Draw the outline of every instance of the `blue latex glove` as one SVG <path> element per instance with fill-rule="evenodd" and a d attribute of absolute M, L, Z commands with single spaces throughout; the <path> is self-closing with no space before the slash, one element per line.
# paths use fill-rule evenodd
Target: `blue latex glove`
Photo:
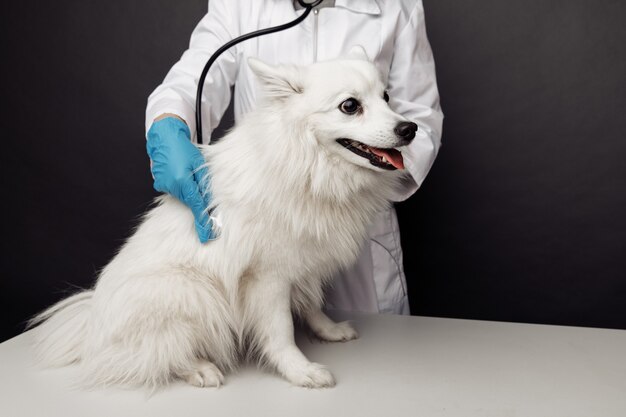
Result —
<path fill-rule="evenodd" d="M 147 152 L 152 162 L 152 172 L 154 179 L 154 189 L 161 192 L 169 193 L 191 208 L 195 219 L 195 227 L 201 242 L 204 243 L 217 237 L 217 231 L 213 230 L 213 223 L 207 213 L 207 208 L 211 198 L 204 182 L 208 179 L 208 170 L 202 166 L 205 161 L 200 151 L 190 140 L 190 130 L 184 122 L 174 117 L 168 117 L 153 123 L 147 134 Z"/>

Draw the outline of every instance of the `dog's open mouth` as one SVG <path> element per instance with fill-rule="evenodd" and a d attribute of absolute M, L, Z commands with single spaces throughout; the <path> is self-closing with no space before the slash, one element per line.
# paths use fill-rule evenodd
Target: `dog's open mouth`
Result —
<path fill-rule="evenodd" d="M 377 148 L 369 146 L 357 141 L 345 138 L 341 138 L 336 140 L 340 145 L 359 156 L 368 159 L 371 164 L 377 167 L 388 170 L 404 169 L 404 164 L 402 156 L 399 150 L 393 148 L 387 149 Z"/>

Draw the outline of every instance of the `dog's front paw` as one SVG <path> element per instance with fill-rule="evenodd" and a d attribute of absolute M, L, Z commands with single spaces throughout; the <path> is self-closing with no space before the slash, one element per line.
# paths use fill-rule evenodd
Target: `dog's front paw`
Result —
<path fill-rule="evenodd" d="M 359 337 L 358 333 L 352 326 L 349 322 L 345 321 L 339 323 L 335 323 L 331 326 L 326 326 L 322 328 L 319 328 L 314 331 L 315 335 L 322 340 L 332 342 L 345 342 L 351 340 L 357 339 Z"/>
<path fill-rule="evenodd" d="M 286 372 L 285 376 L 292 384 L 303 387 L 314 388 L 326 388 L 335 386 L 335 381 L 333 375 L 322 365 L 315 363 L 309 363 L 302 367 L 297 369 L 292 369 Z"/>

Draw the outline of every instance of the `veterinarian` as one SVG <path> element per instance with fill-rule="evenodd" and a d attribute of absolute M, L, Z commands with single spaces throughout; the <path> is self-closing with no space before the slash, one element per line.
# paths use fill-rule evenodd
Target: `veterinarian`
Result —
<path fill-rule="evenodd" d="M 208 139 L 219 123 L 231 100 L 231 89 L 234 85 L 234 111 L 236 120 L 256 105 L 255 79 L 247 65 L 247 57 L 257 57 L 271 64 L 288 63 L 304 65 L 344 56 L 353 45 L 362 45 L 388 82 L 389 106 L 420 126 L 416 137 L 403 153 L 405 165 L 412 177 L 395 200 L 403 201 L 419 189 L 439 150 L 443 115 L 440 109 L 434 62 L 425 27 L 422 0 L 324 0 L 304 22 L 288 30 L 243 42 L 225 52 L 211 69 L 205 84 L 203 102 L 203 136 Z M 201 195 L 198 180 L 205 173 L 196 169 L 205 161 L 192 142 L 195 136 L 194 104 L 198 77 L 209 56 L 224 43 L 242 34 L 293 20 L 301 11 L 301 6 L 293 0 L 210 0 L 208 10 L 192 34 L 189 47 L 148 99 L 146 114 L 147 144 L 155 190 L 172 194 L 190 207 L 194 214 L 199 238 L 204 243 L 215 237 L 205 212 L 208 202 Z M 398 223 L 394 208 L 380 214 L 370 230 L 356 265 L 336 278 L 327 298 L 327 307 L 354 311 L 409 314 L 409 310 Z"/>

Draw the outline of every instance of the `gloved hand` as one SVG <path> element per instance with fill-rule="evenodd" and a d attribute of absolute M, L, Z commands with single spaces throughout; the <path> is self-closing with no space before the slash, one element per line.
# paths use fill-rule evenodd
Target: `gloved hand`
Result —
<path fill-rule="evenodd" d="M 181 120 L 174 117 L 167 117 L 153 123 L 147 134 L 147 152 L 152 162 L 152 172 L 154 179 L 154 190 L 169 193 L 191 208 L 195 219 L 195 227 L 201 242 L 204 243 L 217 237 L 217 230 L 212 229 L 213 223 L 206 212 L 211 196 L 207 189 L 208 170 L 202 166 L 205 161 L 200 151 L 190 140 L 190 131 L 187 125 Z"/>

